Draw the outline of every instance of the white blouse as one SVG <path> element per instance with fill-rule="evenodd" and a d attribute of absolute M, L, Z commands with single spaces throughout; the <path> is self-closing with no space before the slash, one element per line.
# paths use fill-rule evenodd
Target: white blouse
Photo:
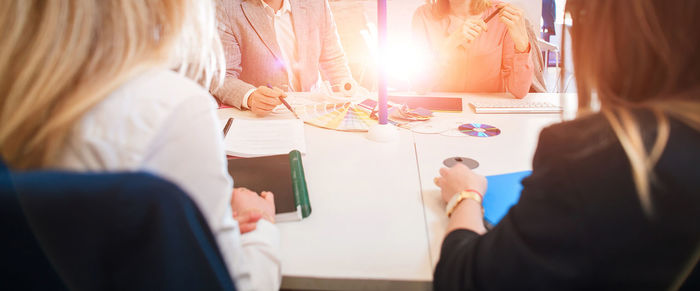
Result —
<path fill-rule="evenodd" d="M 279 290 L 281 275 L 279 255 L 279 233 L 276 227 L 265 220 L 260 220 L 255 231 L 241 236 L 237 222 L 233 218 L 230 203 L 233 184 L 228 174 L 222 135 L 222 126 L 216 117 L 214 100 L 206 90 L 186 77 L 165 69 L 154 69 L 136 77 L 121 86 L 83 116 L 71 132 L 59 159 L 58 168 L 83 172 L 124 171 L 147 171 L 169 180 L 187 192 L 201 210 L 218 242 L 219 248 L 235 283 L 239 290 Z"/>

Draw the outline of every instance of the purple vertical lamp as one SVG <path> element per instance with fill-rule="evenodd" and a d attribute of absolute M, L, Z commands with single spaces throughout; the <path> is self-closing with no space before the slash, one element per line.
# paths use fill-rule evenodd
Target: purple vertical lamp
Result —
<path fill-rule="evenodd" d="M 379 116 L 379 123 L 373 126 L 369 129 L 368 136 L 369 139 L 379 142 L 389 142 L 398 139 L 398 133 L 396 128 L 392 125 L 388 123 L 387 92 L 387 86 L 386 69 L 383 61 L 386 57 L 387 43 L 387 0 L 378 0 L 378 50 L 379 54 L 378 59 L 378 94 Z"/>

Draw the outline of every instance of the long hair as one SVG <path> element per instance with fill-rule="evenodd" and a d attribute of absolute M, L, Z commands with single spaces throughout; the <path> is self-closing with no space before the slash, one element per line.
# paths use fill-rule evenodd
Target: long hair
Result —
<path fill-rule="evenodd" d="M 566 10 L 572 17 L 571 33 L 573 60 L 578 92 L 580 113 L 590 112 L 593 96 L 599 99 L 602 112 L 611 125 L 629 160 L 636 189 L 643 209 L 649 215 L 653 214 L 653 205 L 650 195 L 652 185 L 655 181 L 654 167 L 663 153 L 670 134 L 669 117 L 673 117 L 700 132 L 700 53 L 700 34 L 696 31 L 700 25 L 700 2 L 693 0 L 666 1 L 662 0 L 611 1 L 605 0 L 568 0 Z M 641 135 L 649 129 L 640 127 L 630 109 L 646 108 L 655 114 L 657 121 L 655 143 L 646 146 Z"/>
<path fill-rule="evenodd" d="M 0 155 L 12 168 L 23 169 L 48 167 L 52 165 L 70 130 L 84 114 L 122 84 L 137 74 L 154 67 L 164 67 L 174 69 L 205 86 L 221 83 L 223 69 L 223 53 L 216 29 L 214 3 L 210 0 L 66 0 L 56 1 L 34 0 L 0 0 L 0 95 Z"/>
<path fill-rule="evenodd" d="M 434 15 L 438 18 L 442 18 L 446 16 L 450 13 L 451 9 L 450 5 L 449 0 L 428 0 L 433 5 L 432 7 Z M 471 0 L 470 5 L 470 13 L 474 14 L 478 14 L 482 13 L 487 10 L 491 6 L 491 2 L 488 0 Z"/>

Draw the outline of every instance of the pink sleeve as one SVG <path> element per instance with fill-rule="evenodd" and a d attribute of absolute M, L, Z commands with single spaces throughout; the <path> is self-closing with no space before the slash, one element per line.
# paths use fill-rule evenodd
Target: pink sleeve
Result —
<path fill-rule="evenodd" d="M 507 32 L 503 44 L 503 56 L 502 73 L 507 91 L 511 93 L 515 97 L 520 99 L 526 96 L 529 91 L 534 73 L 533 66 L 530 56 L 530 52 L 516 53 L 514 43 L 512 39 Z"/>
<path fill-rule="evenodd" d="M 243 68 L 241 64 L 242 57 L 239 43 L 237 37 L 238 33 L 233 28 L 231 15 L 229 14 L 230 8 L 227 3 L 217 6 L 217 22 L 218 30 L 224 52 L 226 63 L 226 70 L 224 82 L 221 86 L 210 92 L 225 104 L 239 108 L 244 108 L 243 101 L 244 95 L 248 92 L 256 87 L 239 79 Z"/>

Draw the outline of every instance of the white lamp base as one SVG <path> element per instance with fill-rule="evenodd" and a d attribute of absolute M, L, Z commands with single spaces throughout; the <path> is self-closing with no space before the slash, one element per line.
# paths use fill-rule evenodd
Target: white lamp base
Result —
<path fill-rule="evenodd" d="M 398 140 L 399 137 L 397 128 L 393 125 L 389 124 L 377 124 L 370 127 L 367 136 L 368 140 L 369 139 L 376 142 L 390 142 Z"/>

